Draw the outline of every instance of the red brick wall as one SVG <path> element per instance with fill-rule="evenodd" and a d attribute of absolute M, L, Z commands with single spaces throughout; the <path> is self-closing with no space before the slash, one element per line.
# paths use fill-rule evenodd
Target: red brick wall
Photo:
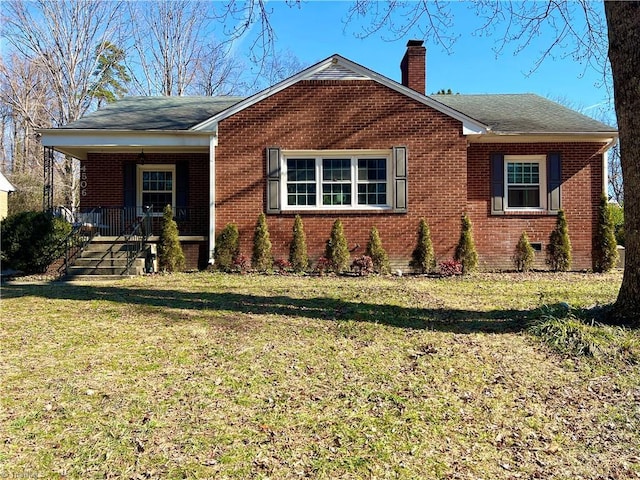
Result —
<path fill-rule="evenodd" d="M 124 162 L 136 162 L 138 158 L 138 153 L 90 153 L 86 161 L 81 162 L 88 179 L 84 194 L 80 199 L 80 207 L 118 207 L 124 205 Z M 188 197 L 188 207 L 200 207 L 200 211 L 190 210 L 190 221 L 201 223 L 199 235 L 208 234 L 209 174 L 209 153 L 145 153 L 145 164 L 175 164 L 182 161 L 188 161 L 188 176 L 189 180 Z M 182 242 L 188 269 L 206 268 L 208 259 L 207 242 Z M 157 234 L 158 222 L 154 222 L 154 234 Z M 192 224 L 187 227 L 192 229 Z"/>
<path fill-rule="evenodd" d="M 87 160 L 82 162 L 82 166 L 86 168 L 87 179 L 86 194 L 80 197 L 80 203 L 82 207 L 107 206 L 124 206 L 124 162 L 131 162 L 136 163 L 139 153 L 89 153 Z M 189 165 L 189 206 L 208 205 L 209 199 L 209 157 L 208 153 L 145 153 L 145 164 L 174 164 L 181 161 L 187 161 Z"/>
<path fill-rule="evenodd" d="M 309 255 L 313 261 L 322 255 L 333 221 L 342 218 L 352 257 L 364 253 L 370 228 L 376 225 L 394 266 L 406 270 L 415 242 L 419 219 L 424 216 L 429 222 L 438 262 L 452 258 L 459 235 L 461 214 L 466 211 L 471 215 L 481 267 L 485 269 L 511 269 L 513 250 L 522 231 L 527 230 L 531 241 L 546 244 L 557 217 L 545 215 L 522 215 L 492 216 L 490 210 L 489 158 L 492 151 L 507 154 L 546 154 L 551 151 L 561 151 L 563 166 L 562 204 L 567 214 L 576 270 L 591 268 L 592 238 L 602 181 L 600 145 L 584 143 L 568 144 L 474 144 L 469 146 L 461 131 L 461 123 L 372 81 L 338 81 L 326 80 L 300 82 L 222 121 L 219 126 L 219 145 L 216 149 L 216 228 L 219 233 L 227 223 L 234 222 L 239 226 L 242 253 L 250 258 L 254 230 L 258 215 L 266 210 L 265 149 L 271 145 L 286 149 L 387 149 L 401 144 L 408 147 L 409 213 L 324 211 L 320 212 L 300 211 L 305 227 Z M 137 160 L 137 153 L 123 154 L 91 154 L 85 164 L 88 178 L 87 193 L 81 200 L 83 206 L 123 204 L 123 162 Z M 209 154 L 148 154 L 146 163 L 172 163 L 189 160 L 189 205 L 208 207 Z M 275 259 L 287 258 L 295 211 L 267 217 Z M 188 246 L 189 268 L 204 267 L 208 253 L 204 244 Z M 543 251 L 539 256 L 538 267 L 545 268 Z"/>
<path fill-rule="evenodd" d="M 486 269 L 513 269 L 512 255 L 522 231 L 526 231 L 531 242 L 541 242 L 544 250 L 536 255 L 536 268 L 547 268 L 545 261 L 545 248 L 548 243 L 550 233 L 555 226 L 557 217 L 553 215 L 490 215 L 490 186 L 489 182 L 490 154 L 497 152 L 507 155 L 539 155 L 551 152 L 560 152 L 562 160 L 562 175 L 561 202 L 566 214 L 573 251 L 572 270 L 592 269 L 592 257 L 593 237 L 597 220 L 597 209 L 602 189 L 602 144 L 584 143 L 542 143 L 538 144 L 474 144 L 469 147 L 468 176 L 469 180 L 468 207 L 481 266 Z"/>
<path fill-rule="evenodd" d="M 286 149 L 389 149 L 395 145 L 408 146 L 409 196 L 408 214 L 386 212 L 348 213 L 341 211 L 316 213 L 300 212 L 304 222 L 309 255 L 314 259 L 322 255 L 334 221 L 338 216 L 342 219 L 350 249 L 360 245 L 353 255 L 364 253 L 370 228 L 375 225 L 392 260 L 405 268 L 415 244 L 419 219 L 423 216 L 429 220 L 437 256 L 442 259 L 452 257 L 459 233 L 459 219 L 466 206 L 466 140 L 461 133 L 461 123 L 372 81 L 302 81 L 221 122 L 219 129 L 219 145 L 216 150 L 216 227 L 219 232 L 228 222 L 237 222 L 240 232 L 242 253 L 251 256 L 253 232 L 259 213 L 265 211 L 265 148 L 271 145 Z M 267 216 L 275 259 L 287 258 L 295 213 Z"/>

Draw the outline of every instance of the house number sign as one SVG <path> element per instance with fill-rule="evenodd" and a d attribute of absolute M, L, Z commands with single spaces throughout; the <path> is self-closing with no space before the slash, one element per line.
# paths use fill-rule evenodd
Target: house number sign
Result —
<path fill-rule="evenodd" d="M 80 193 L 82 197 L 86 196 L 87 192 L 87 181 L 86 166 L 82 165 L 80 168 Z"/>

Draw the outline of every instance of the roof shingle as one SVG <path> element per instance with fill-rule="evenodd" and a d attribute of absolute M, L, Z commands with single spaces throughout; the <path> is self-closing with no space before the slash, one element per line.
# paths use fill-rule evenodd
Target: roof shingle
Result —
<path fill-rule="evenodd" d="M 617 132 L 615 128 L 607 125 L 559 104 L 534 94 L 505 94 L 457 95 L 430 95 L 431 98 L 489 126 L 494 133 L 586 133 Z"/>
<path fill-rule="evenodd" d="M 216 97 L 193 96 L 189 97 L 172 96 L 174 97 L 128 97 L 115 102 L 61 128 L 64 129 L 91 129 L 114 130 L 187 130 L 235 104 L 243 99 L 243 97 L 220 96 Z"/>

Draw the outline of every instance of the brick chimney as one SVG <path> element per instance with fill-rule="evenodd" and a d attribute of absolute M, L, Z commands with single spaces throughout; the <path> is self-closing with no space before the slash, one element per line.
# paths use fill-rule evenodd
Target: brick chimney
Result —
<path fill-rule="evenodd" d="M 400 65 L 402 77 L 402 85 L 406 86 L 424 95 L 426 92 L 426 49 L 423 45 L 423 40 L 409 40 L 407 44 L 407 49 Z"/>

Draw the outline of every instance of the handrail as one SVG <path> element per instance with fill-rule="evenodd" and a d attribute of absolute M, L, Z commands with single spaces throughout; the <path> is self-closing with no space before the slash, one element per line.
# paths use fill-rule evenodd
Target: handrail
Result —
<path fill-rule="evenodd" d="M 143 215 L 137 218 L 136 222 L 132 226 L 130 232 L 124 235 L 124 242 L 127 255 L 127 264 L 124 273 L 128 273 L 139 253 L 143 251 L 151 233 L 151 209 L 148 205 L 143 208 Z"/>
<path fill-rule="evenodd" d="M 65 250 L 64 262 L 58 269 L 58 276 L 66 275 L 71 264 L 93 239 L 96 234 L 96 229 L 87 229 L 80 225 L 74 225 L 70 233 L 61 241 L 64 242 Z"/>

